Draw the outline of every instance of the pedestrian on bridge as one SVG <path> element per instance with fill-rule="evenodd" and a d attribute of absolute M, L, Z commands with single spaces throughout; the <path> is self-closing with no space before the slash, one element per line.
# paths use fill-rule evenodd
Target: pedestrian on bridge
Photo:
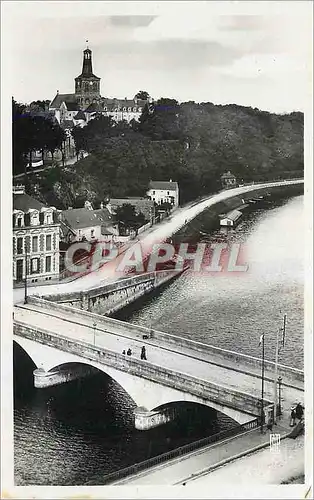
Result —
<path fill-rule="evenodd" d="M 296 424 L 295 420 L 296 418 L 296 406 L 292 406 L 291 408 L 290 421 L 290 427 L 295 426 Z"/>
<path fill-rule="evenodd" d="M 299 402 L 296 407 L 295 410 L 296 418 L 301 421 L 303 417 L 304 410 L 302 404 Z"/>
<path fill-rule="evenodd" d="M 144 345 L 141 350 L 141 359 L 143 360 L 147 360 L 146 355 L 146 349 Z"/>
<path fill-rule="evenodd" d="M 127 350 L 127 355 L 130 356 L 132 355 L 132 352 L 130 348 Z"/>

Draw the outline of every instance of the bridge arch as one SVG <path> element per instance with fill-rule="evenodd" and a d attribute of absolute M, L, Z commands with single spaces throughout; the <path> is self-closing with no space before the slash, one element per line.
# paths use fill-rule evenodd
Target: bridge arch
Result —
<path fill-rule="evenodd" d="M 14 340 L 20 345 L 34 362 L 37 368 L 41 368 L 47 372 L 69 363 L 77 363 L 89 365 L 106 374 L 122 387 L 138 407 L 144 407 L 149 411 L 157 409 L 163 405 L 168 405 L 176 401 L 182 401 L 201 404 L 225 414 L 232 419 L 241 424 L 245 423 L 253 419 L 254 416 L 226 406 L 174 388 L 169 386 L 163 385 L 112 367 L 68 352 L 57 349 L 49 345 L 39 343 L 24 337 L 14 336 Z"/>

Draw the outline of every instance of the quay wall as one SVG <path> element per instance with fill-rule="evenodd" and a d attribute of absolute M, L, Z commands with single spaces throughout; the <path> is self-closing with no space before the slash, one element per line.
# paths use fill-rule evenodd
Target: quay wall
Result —
<path fill-rule="evenodd" d="M 180 275 L 184 270 L 175 271 L 173 270 L 166 270 L 147 273 L 119 280 L 113 283 L 93 288 L 85 291 L 65 293 L 61 294 L 45 295 L 45 299 L 55 303 L 63 304 L 99 314 L 110 315 L 132 303 L 141 297 L 151 292 Z"/>

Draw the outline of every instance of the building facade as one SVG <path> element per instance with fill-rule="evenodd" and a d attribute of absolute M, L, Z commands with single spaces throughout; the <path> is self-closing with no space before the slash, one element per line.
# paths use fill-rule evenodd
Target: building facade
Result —
<path fill-rule="evenodd" d="M 61 94 L 58 90 L 56 95 L 50 104 L 49 111 L 52 112 L 60 124 L 67 121 L 67 128 L 69 128 L 69 122 L 72 122 L 72 127 L 76 125 L 85 126 L 89 120 L 100 114 L 107 116 L 111 116 L 113 120 L 118 121 L 125 120 L 129 122 L 134 119 L 139 120 L 143 109 L 147 102 L 146 100 L 138 99 L 134 97 L 134 99 L 122 99 L 101 97 L 100 84 L 101 79 L 93 73 L 92 62 L 92 51 L 87 47 L 83 52 L 83 62 L 81 74 L 74 79 L 75 84 L 74 86 L 75 92 L 71 94 Z"/>
<path fill-rule="evenodd" d="M 221 181 L 223 189 L 224 188 L 232 188 L 237 186 L 237 184 L 236 177 L 229 171 L 228 171 L 221 176 Z"/>
<path fill-rule="evenodd" d="M 58 212 L 54 207 L 47 207 L 30 196 L 26 194 L 24 186 L 15 186 L 13 189 L 13 280 L 14 284 L 24 281 L 26 277 L 28 282 L 32 283 L 49 281 L 59 277 L 59 248 L 60 226 Z"/>
<path fill-rule="evenodd" d="M 153 201 L 159 205 L 166 203 L 171 204 L 173 208 L 177 208 L 179 204 L 179 187 L 177 182 L 173 182 L 171 179 L 168 181 L 150 181 L 149 188 L 147 192 L 147 196 Z"/>

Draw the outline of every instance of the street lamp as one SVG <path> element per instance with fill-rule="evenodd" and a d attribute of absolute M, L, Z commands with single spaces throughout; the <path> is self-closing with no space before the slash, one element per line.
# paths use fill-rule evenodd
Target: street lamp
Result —
<path fill-rule="evenodd" d="M 96 325 L 97 327 L 96 322 L 93 323 L 94 335 L 94 345 L 95 345 L 96 331 Z"/>
<path fill-rule="evenodd" d="M 285 338 L 286 330 L 286 322 L 287 316 L 285 313 L 283 320 L 283 327 L 278 330 L 277 329 L 276 343 L 275 362 L 274 383 L 274 424 L 276 424 L 277 418 L 277 383 L 279 382 L 278 373 L 278 363 L 279 353 L 280 347 L 284 347 Z M 280 342 L 279 341 L 279 332 L 282 332 L 282 338 Z M 279 405 L 280 407 L 280 402 Z"/>
<path fill-rule="evenodd" d="M 24 304 L 27 304 L 27 294 L 28 296 L 27 289 L 27 276 L 28 258 L 27 260 L 28 254 L 28 247 L 26 239 L 25 241 L 25 272 L 24 289 Z"/>
<path fill-rule="evenodd" d="M 278 387 L 279 395 L 278 412 L 278 413 L 279 418 L 282 414 L 281 404 L 282 396 L 282 392 L 281 394 L 282 388 L 282 378 L 280 375 L 278 378 Z"/>
<path fill-rule="evenodd" d="M 264 368 L 265 362 L 264 364 L 265 358 L 265 338 L 264 340 L 265 335 L 263 333 L 260 340 L 260 345 L 262 342 L 262 374 L 261 399 L 261 434 L 265 433 L 264 432 L 263 426 L 264 424 Z"/>

